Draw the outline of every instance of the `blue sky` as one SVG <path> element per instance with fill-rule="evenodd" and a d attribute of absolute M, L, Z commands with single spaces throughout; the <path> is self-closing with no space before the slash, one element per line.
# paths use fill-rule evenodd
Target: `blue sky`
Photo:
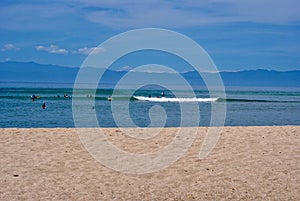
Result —
<path fill-rule="evenodd" d="M 117 34 L 133 29 L 150 27 L 170 29 L 186 35 L 196 41 L 207 51 L 221 71 L 232 71 L 263 68 L 285 71 L 290 70 L 300 70 L 300 1 L 296 0 L 203 0 L 199 1 L 189 0 L 184 1 L 180 0 L 148 0 L 143 1 L 133 0 L 122 1 L 118 0 L 102 0 L 98 1 L 90 0 L 55 1 L 33 0 L 1 0 L 0 5 L 0 62 L 9 61 L 33 61 L 38 63 L 63 65 L 68 66 L 80 66 L 89 52 L 104 41 Z M 125 62 L 120 62 L 126 66 Z"/>

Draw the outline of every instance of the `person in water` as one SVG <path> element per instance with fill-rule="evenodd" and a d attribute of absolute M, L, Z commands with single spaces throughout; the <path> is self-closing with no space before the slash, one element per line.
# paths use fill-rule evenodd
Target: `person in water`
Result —
<path fill-rule="evenodd" d="M 42 108 L 45 109 L 46 109 L 46 106 L 45 101 L 42 105 Z"/>
<path fill-rule="evenodd" d="M 32 101 L 34 101 L 37 97 L 33 94 L 31 97 Z"/>

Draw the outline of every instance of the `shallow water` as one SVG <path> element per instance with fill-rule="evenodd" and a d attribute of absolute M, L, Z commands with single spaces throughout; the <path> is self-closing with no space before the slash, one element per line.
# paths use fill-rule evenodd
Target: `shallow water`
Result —
<path fill-rule="evenodd" d="M 223 104 L 227 105 L 225 126 L 249 126 L 272 125 L 300 125 L 300 89 L 266 88 L 235 88 L 227 89 L 226 94 L 227 98 L 211 97 L 206 90 L 195 90 L 195 97 L 184 91 L 165 91 L 165 98 L 160 98 L 162 90 L 140 90 L 136 91 L 124 90 L 114 91 L 110 89 L 98 89 L 94 95 L 94 90 L 83 89 L 74 96 L 72 88 L 42 88 L 2 87 L 0 90 L 0 127 L 75 127 L 73 118 L 72 99 L 80 100 L 83 105 L 80 108 L 83 115 L 82 120 L 87 122 L 82 127 L 95 126 L 90 124 L 89 116 L 96 115 L 99 126 L 104 127 L 115 127 L 119 126 L 126 127 L 156 127 L 199 126 L 209 126 L 211 121 L 211 109 L 212 104 L 218 105 Z M 182 123 L 182 108 L 186 109 L 185 114 L 185 118 L 189 118 Z M 40 97 L 33 101 L 29 98 L 33 94 Z M 44 102 L 46 103 L 46 110 L 41 107 Z M 110 96 L 112 96 L 111 102 L 106 99 Z M 197 117 L 195 112 L 201 113 Z M 197 111 L 195 111 L 195 104 L 197 105 Z M 64 97 L 65 94 L 70 97 Z"/>

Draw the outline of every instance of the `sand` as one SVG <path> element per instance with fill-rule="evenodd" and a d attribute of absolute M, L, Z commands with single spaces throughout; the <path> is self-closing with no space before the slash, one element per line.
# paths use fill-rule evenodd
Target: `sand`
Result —
<path fill-rule="evenodd" d="M 95 160 L 84 147 L 81 143 L 75 129 L 60 128 L 54 129 L 21 129 L 17 128 L 5 129 L 0 129 L 0 200 L 121 200 L 299 200 L 300 196 L 300 126 L 274 126 L 270 127 L 225 127 L 216 146 L 206 159 L 199 160 L 198 156 L 199 150 L 204 138 L 207 128 L 199 128 L 196 140 L 184 156 L 170 166 L 157 172 L 138 175 L 121 173 L 110 169 Z M 138 140 L 124 136 L 117 128 L 105 129 L 105 133 L 110 141 L 124 150 L 136 153 L 143 153 L 159 150 L 171 141 L 176 128 L 166 128 L 160 135 L 148 140 Z M 131 129 L 131 132 L 139 132 L 139 129 Z"/>

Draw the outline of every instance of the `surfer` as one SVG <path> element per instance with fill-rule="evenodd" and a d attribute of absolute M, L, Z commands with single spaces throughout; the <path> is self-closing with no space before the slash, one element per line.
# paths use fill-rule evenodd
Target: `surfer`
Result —
<path fill-rule="evenodd" d="M 164 97 L 165 96 L 164 91 L 162 91 L 161 96 Z"/>
<path fill-rule="evenodd" d="M 46 106 L 45 101 L 42 105 L 42 108 L 45 109 L 46 109 Z"/>
<path fill-rule="evenodd" d="M 37 97 L 33 94 L 31 97 L 32 101 L 34 101 Z"/>
<path fill-rule="evenodd" d="M 108 101 L 112 101 L 112 97 L 110 95 L 108 98 Z"/>

